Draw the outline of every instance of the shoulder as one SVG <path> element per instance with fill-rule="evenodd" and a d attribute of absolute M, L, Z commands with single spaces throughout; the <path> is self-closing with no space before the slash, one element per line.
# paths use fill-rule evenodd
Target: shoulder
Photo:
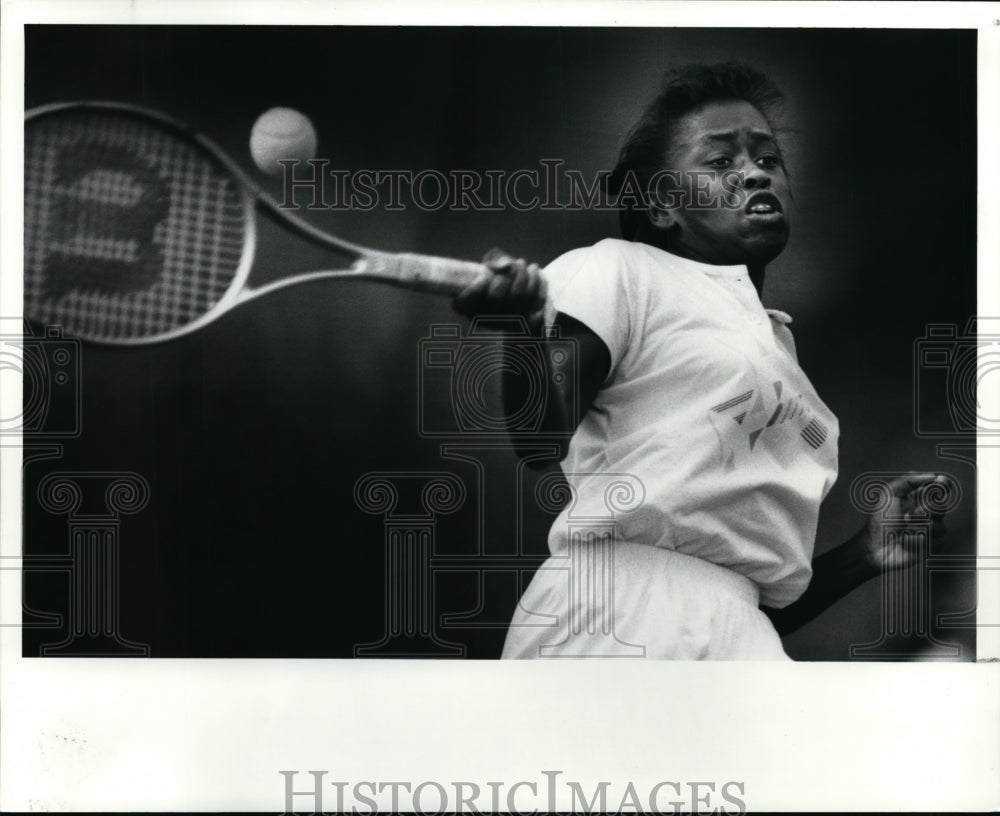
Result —
<path fill-rule="evenodd" d="M 544 271 L 548 288 L 547 319 L 552 320 L 558 312 L 576 320 L 596 335 L 608 349 L 612 368 L 616 365 L 629 346 L 634 328 L 640 325 L 645 306 L 645 276 L 638 260 L 642 254 L 641 245 L 617 239 L 605 239 L 591 246 L 572 250 L 557 258 Z"/>
<path fill-rule="evenodd" d="M 553 274 L 575 269 L 585 265 L 602 264 L 615 264 L 627 259 L 632 251 L 633 242 L 609 238 L 600 241 L 590 246 L 575 248 L 561 255 L 548 264 L 545 269 L 546 273 Z"/>
<path fill-rule="evenodd" d="M 674 257 L 668 253 L 645 243 L 615 238 L 605 238 L 592 245 L 573 249 L 556 258 L 549 266 L 559 266 L 565 263 L 577 263 L 583 261 L 621 261 L 639 263 L 646 263 L 652 258 L 662 256 L 662 260 Z"/>
<path fill-rule="evenodd" d="M 587 279 L 588 286 L 603 282 L 617 287 L 634 285 L 643 282 L 650 273 L 659 268 L 669 267 L 670 255 L 649 245 L 620 239 L 606 238 L 590 246 L 573 249 L 558 257 L 545 267 L 544 273 L 550 285 L 559 288 L 569 284 L 575 278 Z"/>

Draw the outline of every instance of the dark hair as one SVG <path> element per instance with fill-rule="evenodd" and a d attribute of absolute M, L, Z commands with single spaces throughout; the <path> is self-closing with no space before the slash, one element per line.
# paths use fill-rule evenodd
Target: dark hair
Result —
<path fill-rule="evenodd" d="M 607 192 L 615 200 L 622 192 L 627 179 L 632 189 L 637 185 L 646 197 L 652 176 L 663 168 L 674 126 L 679 118 L 708 102 L 737 100 L 749 102 L 769 121 L 783 100 L 783 93 L 766 75 L 744 64 L 729 62 L 715 65 L 693 64 L 666 72 L 660 92 L 649 104 L 621 148 L 616 166 L 607 179 Z M 629 202 L 618 211 L 623 238 L 634 240 L 646 222 L 645 207 L 639 207 L 635 197 L 622 194 L 622 202 Z"/>

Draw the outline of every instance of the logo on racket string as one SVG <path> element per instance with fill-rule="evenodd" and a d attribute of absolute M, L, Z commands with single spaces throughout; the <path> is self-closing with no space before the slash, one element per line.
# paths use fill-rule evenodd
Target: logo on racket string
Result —
<path fill-rule="evenodd" d="M 48 208 L 50 244 L 43 265 L 43 284 L 46 297 L 57 299 L 74 290 L 108 293 L 125 293 L 144 290 L 158 281 L 164 266 L 164 249 L 155 239 L 156 228 L 169 215 L 170 187 L 157 171 L 156 166 L 133 151 L 115 145 L 91 142 L 72 145 L 60 151 L 53 162 L 54 181 Z"/>
<path fill-rule="evenodd" d="M 25 227 L 24 312 L 37 323 L 63 325 L 68 333 L 86 340 L 129 343 L 170 334 L 202 317 L 221 301 L 234 283 L 247 247 L 247 201 L 212 151 L 141 112 L 101 106 L 58 107 L 28 117 L 25 129 Z"/>

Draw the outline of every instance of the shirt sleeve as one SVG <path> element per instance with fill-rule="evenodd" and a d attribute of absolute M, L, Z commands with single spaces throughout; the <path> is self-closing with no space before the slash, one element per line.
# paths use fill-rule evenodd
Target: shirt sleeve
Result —
<path fill-rule="evenodd" d="M 635 287 L 630 275 L 627 259 L 611 242 L 603 242 L 592 247 L 571 251 L 553 261 L 544 271 L 547 282 L 550 302 L 554 311 L 563 313 L 583 323 L 603 341 L 610 354 L 612 371 L 620 363 L 628 347 L 633 322 L 634 294 Z"/>

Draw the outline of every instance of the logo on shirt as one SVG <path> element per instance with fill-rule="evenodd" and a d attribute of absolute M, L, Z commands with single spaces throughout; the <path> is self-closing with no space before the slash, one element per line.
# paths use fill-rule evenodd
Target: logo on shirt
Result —
<path fill-rule="evenodd" d="M 785 393 L 784 382 L 776 379 L 770 388 L 750 389 L 729 400 L 712 407 L 709 418 L 720 440 L 722 467 L 727 472 L 732 471 L 752 455 L 759 445 L 766 444 L 780 462 L 785 458 L 781 453 L 794 454 L 788 450 L 789 429 L 798 429 L 797 438 L 812 450 L 818 450 L 826 440 L 829 432 L 826 426 L 806 403 L 803 393 L 792 395 Z"/>

